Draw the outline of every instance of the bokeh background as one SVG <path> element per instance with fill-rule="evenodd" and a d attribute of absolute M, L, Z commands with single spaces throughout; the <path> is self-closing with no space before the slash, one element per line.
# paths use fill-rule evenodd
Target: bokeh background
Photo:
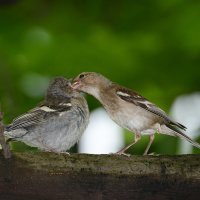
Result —
<path fill-rule="evenodd" d="M 112 80 L 137 91 L 175 117 L 184 116 L 183 120 L 187 118 L 186 125 L 191 126 L 195 133 L 187 133 L 200 143 L 200 99 L 199 95 L 200 85 L 200 1 L 190 1 L 172 0 L 164 1 L 156 0 L 150 1 L 124 0 L 61 0 L 57 1 L 45 0 L 0 0 L 0 105 L 5 115 L 4 123 L 10 123 L 13 118 L 32 108 L 43 98 L 50 79 L 56 76 L 61 75 L 70 78 L 83 71 L 95 71 L 103 74 Z M 168 136 L 157 135 L 150 151 L 163 154 L 177 154 L 180 150 L 180 139 Z M 145 135 L 140 142 L 129 150 L 129 153 L 138 154 L 142 153 L 149 139 Z M 91 111 L 101 106 L 94 98 L 87 96 L 88 103 Z M 124 130 L 124 142 L 128 144 L 134 135 Z M 31 149 L 21 144 L 13 143 L 13 149 L 18 150 Z M 200 153 L 198 149 L 192 149 L 192 153 Z M 76 146 L 70 151 L 77 151 Z M 115 142 L 115 138 L 112 134 L 112 141 Z M 185 104 L 181 104 L 181 97 Z M 177 101 L 179 109 L 175 106 Z M 191 101 L 190 97 L 196 100 Z M 95 125 L 92 131 L 95 132 Z M 107 137 L 102 137 L 106 141 Z"/>

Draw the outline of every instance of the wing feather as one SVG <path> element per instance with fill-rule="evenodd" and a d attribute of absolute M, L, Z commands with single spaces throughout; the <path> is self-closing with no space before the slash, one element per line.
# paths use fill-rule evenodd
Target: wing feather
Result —
<path fill-rule="evenodd" d="M 8 126 L 7 127 L 7 131 L 15 130 L 16 129 L 25 128 L 43 123 L 51 116 L 57 114 L 61 114 L 59 113 L 64 112 L 70 109 L 71 105 L 68 103 L 69 104 L 55 105 L 51 105 L 45 106 L 47 105 L 42 104 L 38 107 L 35 108 L 20 116 L 14 119 L 12 123 Z"/>
<path fill-rule="evenodd" d="M 12 124 L 7 127 L 7 131 L 11 131 L 16 129 L 25 128 L 35 125 L 39 123 L 41 123 L 45 122 L 45 121 L 47 117 L 47 112 L 43 111 L 44 110 L 37 109 L 36 111 L 36 108 L 33 112 L 32 110 L 20 116 L 13 120 Z"/>
<path fill-rule="evenodd" d="M 139 106 L 144 109 L 162 118 L 169 124 L 177 127 L 181 129 L 186 130 L 186 127 L 183 125 L 174 121 L 169 117 L 167 115 L 165 112 L 154 104 L 149 101 L 145 98 L 134 91 L 130 90 L 126 88 L 121 87 L 121 88 L 116 91 L 117 95 L 122 99 L 125 101 L 135 104 L 137 106 Z"/>

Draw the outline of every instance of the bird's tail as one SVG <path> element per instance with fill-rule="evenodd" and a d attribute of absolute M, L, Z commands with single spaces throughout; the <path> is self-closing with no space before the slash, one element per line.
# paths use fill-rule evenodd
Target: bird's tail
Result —
<path fill-rule="evenodd" d="M 165 125 L 174 132 L 176 136 L 177 136 L 186 140 L 190 143 L 197 148 L 199 148 L 200 150 L 200 144 L 196 142 L 189 137 L 177 128 L 171 125 Z"/>

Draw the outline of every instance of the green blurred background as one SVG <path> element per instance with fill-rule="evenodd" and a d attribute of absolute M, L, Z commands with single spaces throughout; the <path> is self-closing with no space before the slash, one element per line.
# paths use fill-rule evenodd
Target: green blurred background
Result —
<path fill-rule="evenodd" d="M 71 78 L 83 71 L 96 71 L 125 86 L 135 89 L 168 112 L 172 103 L 178 95 L 199 91 L 200 87 L 200 1 L 191 1 L 171 0 L 165 1 L 155 0 L 151 1 L 121 0 L 67 0 L 63 1 L 41 0 L 0 0 L 0 100 L 1 108 L 5 114 L 5 122 L 10 123 L 13 118 L 35 106 L 43 97 L 45 89 L 50 79 L 55 76 L 61 75 Z M 178 139 L 167 136 L 157 136 L 156 140 L 151 149 L 157 153 L 170 154 L 177 153 Z M 146 136 L 141 142 L 128 152 L 141 153 L 147 141 Z M 91 111 L 100 105 L 93 97 L 87 97 Z M 127 144 L 133 136 L 129 133 L 125 133 Z M 17 145 L 16 149 L 20 150 L 21 146 Z M 198 154 L 198 150 L 193 150 Z"/>

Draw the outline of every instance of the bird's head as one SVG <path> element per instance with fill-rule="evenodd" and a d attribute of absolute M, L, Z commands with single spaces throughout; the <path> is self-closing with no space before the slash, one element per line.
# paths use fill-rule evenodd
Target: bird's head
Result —
<path fill-rule="evenodd" d="M 48 97 L 59 98 L 70 98 L 78 96 L 80 94 L 76 91 L 72 89 L 74 88 L 71 87 L 71 80 L 66 79 L 63 77 L 56 77 L 50 84 L 47 91 L 47 99 Z"/>
<path fill-rule="evenodd" d="M 71 87 L 76 90 L 84 92 L 92 95 L 96 97 L 97 97 L 97 93 L 102 89 L 106 88 L 111 82 L 112 81 L 110 81 L 102 75 L 98 73 L 94 72 L 83 72 L 73 79 Z"/>

